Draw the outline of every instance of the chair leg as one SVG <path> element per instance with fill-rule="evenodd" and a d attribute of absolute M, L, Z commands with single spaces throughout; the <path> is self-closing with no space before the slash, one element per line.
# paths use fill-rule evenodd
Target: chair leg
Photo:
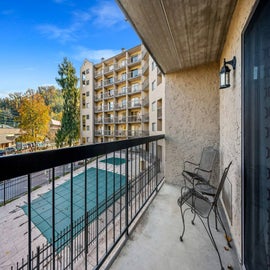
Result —
<path fill-rule="evenodd" d="M 183 238 L 185 230 L 185 226 L 184 215 L 185 212 L 183 212 L 182 206 L 181 204 L 180 209 L 182 219 L 183 227 L 182 234 L 180 236 L 180 241 L 183 242 Z"/>
<path fill-rule="evenodd" d="M 221 268 L 221 270 L 224 270 L 224 267 L 223 267 L 219 251 L 213 236 L 212 233 L 210 226 L 210 221 L 208 216 L 207 220 L 208 232 L 208 234 L 213 245 L 218 255 L 219 260 Z"/>
<path fill-rule="evenodd" d="M 225 227 L 224 223 L 223 223 L 219 212 L 217 206 L 214 208 L 216 208 L 215 213 L 216 211 L 216 215 L 219 221 L 219 222 L 221 225 L 224 231 L 227 243 L 230 248 L 232 248 L 232 247 L 229 240 L 230 240 Z"/>

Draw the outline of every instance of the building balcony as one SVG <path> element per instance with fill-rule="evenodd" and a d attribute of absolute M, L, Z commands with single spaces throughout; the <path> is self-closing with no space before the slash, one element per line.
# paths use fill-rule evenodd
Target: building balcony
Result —
<path fill-rule="evenodd" d="M 115 106 L 114 104 L 108 104 L 103 106 L 103 111 L 105 112 L 109 111 L 113 111 Z"/>
<path fill-rule="evenodd" d="M 142 74 L 140 69 L 139 71 L 135 73 L 133 72 L 129 72 L 128 75 L 128 79 L 129 81 L 140 78 Z"/>
<path fill-rule="evenodd" d="M 131 123 L 140 123 L 142 121 L 142 117 L 140 116 L 134 115 L 130 115 L 132 116 L 128 116 L 128 122 Z"/>
<path fill-rule="evenodd" d="M 129 67 L 137 64 L 140 63 L 141 59 L 141 55 L 137 55 L 139 56 L 135 58 L 132 57 L 128 58 L 128 59 L 127 63 Z"/>
<path fill-rule="evenodd" d="M 139 93 L 143 90 L 142 89 L 141 85 L 138 85 L 138 87 L 128 87 L 128 93 L 129 95 L 132 94 Z"/>
<path fill-rule="evenodd" d="M 149 69 L 149 63 L 147 62 L 145 62 L 142 69 L 142 74 L 144 75 L 148 75 Z"/>
<path fill-rule="evenodd" d="M 124 63 L 119 63 L 115 64 L 115 70 L 118 71 L 126 69 L 126 63 L 122 64 Z"/>
<path fill-rule="evenodd" d="M 127 133 L 126 130 L 115 130 L 115 136 L 118 137 L 127 137 Z"/>
<path fill-rule="evenodd" d="M 104 135 L 104 131 L 102 130 L 95 130 L 94 133 L 95 136 L 103 136 Z"/>
<path fill-rule="evenodd" d="M 103 118 L 95 118 L 94 123 L 97 124 L 103 124 Z"/>
<path fill-rule="evenodd" d="M 144 91 L 148 91 L 149 89 L 149 79 L 148 78 L 144 80 L 142 84 L 142 90 Z"/>
<path fill-rule="evenodd" d="M 114 89 L 113 91 L 109 92 L 109 91 L 104 93 L 104 99 L 106 99 L 113 98 L 115 93 Z"/>
<path fill-rule="evenodd" d="M 115 84 L 119 84 L 125 82 L 126 80 L 126 76 L 122 77 L 123 76 L 115 78 Z"/>
<path fill-rule="evenodd" d="M 141 106 L 141 101 L 139 100 L 137 101 L 129 101 L 128 103 L 128 107 L 129 109 L 134 108 L 140 108 Z"/>
<path fill-rule="evenodd" d="M 114 84 L 114 78 L 112 78 L 110 79 L 104 80 L 104 87 L 106 87 L 110 86 Z"/>
<path fill-rule="evenodd" d="M 99 89 L 103 87 L 103 82 L 98 82 L 100 83 L 95 83 L 94 86 L 95 90 Z"/>
<path fill-rule="evenodd" d="M 115 110 L 124 110 L 128 107 L 126 106 L 128 105 L 120 103 L 116 103 L 115 106 Z"/>
<path fill-rule="evenodd" d="M 105 67 L 104 66 L 103 73 L 105 75 L 112 73 L 113 73 L 114 69 L 114 65 L 111 66 Z"/>
<path fill-rule="evenodd" d="M 146 97 L 142 99 L 142 106 L 146 107 L 149 106 L 149 99 L 150 98 Z"/>
<path fill-rule="evenodd" d="M 101 70 L 97 71 L 94 72 L 94 77 L 97 78 L 103 75 L 103 71 Z"/>
<path fill-rule="evenodd" d="M 125 87 L 124 89 L 120 89 L 117 91 L 115 91 L 115 97 L 124 96 L 126 95 L 127 91 L 127 90 Z"/>
<path fill-rule="evenodd" d="M 114 118 L 112 117 L 105 117 L 104 120 L 104 124 L 109 124 L 114 123 Z"/>
<path fill-rule="evenodd" d="M 115 117 L 115 123 L 126 123 L 127 118 L 124 116 L 117 116 L 119 117 Z"/>
<path fill-rule="evenodd" d="M 103 94 L 98 94 L 97 96 L 96 94 L 94 100 L 97 101 L 99 101 L 103 99 Z"/>
<path fill-rule="evenodd" d="M 110 137 L 114 136 L 114 130 L 104 130 L 104 136 L 109 136 Z"/>
<path fill-rule="evenodd" d="M 102 112 L 103 110 L 103 106 L 99 105 L 100 106 L 95 106 L 95 112 Z"/>
<path fill-rule="evenodd" d="M 149 114 L 144 114 L 142 117 L 142 122 L 147 123 L 145 122 L 149 122 Z"/>
<path fill-rule="evenodd" d="M 1 245 L 0 266 L 4 269 L 42 269 L 46 268 L 51 269 L 95 269 L 110 266 L 111 270 L 138 269 L 178 269 L 180 264 L 183 269 L 220 269 L 217 256 L 200 222 L 195 219 L 195 226 L 188 225 L 183 244 L 178 240 L 182 228 L 177 200 L 180 193 L 179 187 L 164 183 L 163 164 L 158 157 L 158 142 L 164 140 L 164 135 L 106 143 L 80 146 L 68 148 L 2 157 L 0 161 L 0 185 L 5 194 L 1 202 L 8 205 L 0 207 L 1 217 L 4 221 L 0 225 L 4 233 L 1 239 L 5 245 Z M 212 229 L 217 245 L 222 248 L 221 254 L 223 265 L 233 265 L 233 269 L 239 270 L 234 251 L 226 251 L 223 247 L 225 241 L 222 233 Z M 119 243 L 129 242 L 121 251 L 126 256 L 120 256 L 112 263 L 110 255 L 118 253 Z M 132 137 L 147 134 L 142 131 L 130 131 L 128 135 Z M 113 133 L 118 137 L 126 137 L 127 133 L 123 130 L 118 130 Z M 113 131 L 105 130 L 104 136 L 112 136 Z M 95 136 L 102 136 L 102 130 L 95 130 Z M 187 212 L 186 218 L 193 219 L 193 213 Z M 214 227 L 214 215 L 210 224 Z M 147 210 L 145 215 L 140 215 Z M 133 240 L 128 240 L 130 235 Z M 138 222 L 138 226 L 133 227 Z"/>

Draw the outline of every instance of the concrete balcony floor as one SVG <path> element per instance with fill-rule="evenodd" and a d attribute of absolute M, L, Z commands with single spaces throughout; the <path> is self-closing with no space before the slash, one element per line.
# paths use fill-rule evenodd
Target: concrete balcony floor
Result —
<path fill-rule="evenodd" d="M 193 216 L 191 212 L 187 211 L 185 216 L 186 224 L 186 230 L 183 243 L 179 241 L 179 237 L 182 230 L 182 222 L 178 205 L 177 204 L 177 199 L 180 194 L 180 188 L 169 184 L 165 183 L 154 200 L 141 218 L 135 229 L 130 235 L 128 240 L 118 256 L 110 268 L 110 270 L 139 270 L 165 270 L 179 269 L 188 270 L 206 269 L 210 270 L 215 269 L 220 269 L 220 266 L 217 254 L 199 218 L 195 219 L 195 227 L 190 223 Z M 222 230 L 216 231 L 214 223 L 214 218 L 212 215 L 211 228 L 219 250 L 221 255 L 224 269 L 240 269 L 240 265 L 237 259 L 236 252 L 232 241 L 232 249 L 226 250 L 227 244 Z"/>

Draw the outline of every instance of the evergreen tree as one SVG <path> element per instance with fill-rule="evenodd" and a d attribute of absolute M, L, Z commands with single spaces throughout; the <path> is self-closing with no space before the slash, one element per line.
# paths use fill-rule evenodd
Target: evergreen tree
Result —
<path fill-rule="evenodd" d="M 64 58 L 63 62 L 58 66 L 58 70 L 59 78 L 56 78 L 56 81 L 59 85 L 62 91 L 64 101 L 63 106 L 63 112 L 61 124 L 61 127 L 56 134 L 56 143 L 57 147 L 63 146 L 64 141 L 70 146 L 72 146 L 74 142 L 78 140 L 79 136 L 79 90 L 77 87 L 78 79 L 76 75 L 76 71 L 71 62 L 66 58 Z"/>

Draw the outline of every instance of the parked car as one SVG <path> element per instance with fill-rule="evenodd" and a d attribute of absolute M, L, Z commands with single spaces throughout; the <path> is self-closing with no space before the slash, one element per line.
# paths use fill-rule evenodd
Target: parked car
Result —
<path fill-rule="evenodd" d="M 16 149 L 15 147 L 9 147 L 5 148 L 5 153 L 8 154 L 15 154 L 17 150 Z"/>

